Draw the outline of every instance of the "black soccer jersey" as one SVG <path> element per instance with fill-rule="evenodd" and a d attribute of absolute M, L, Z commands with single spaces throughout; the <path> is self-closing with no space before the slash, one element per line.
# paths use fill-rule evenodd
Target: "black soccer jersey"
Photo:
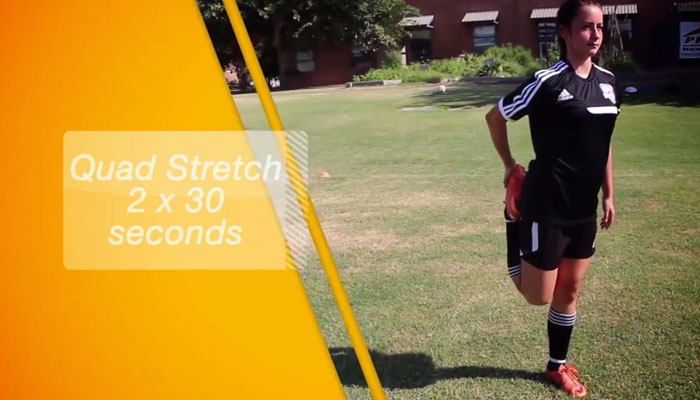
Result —
<path fill-rule="evenodd" d="M 536 221 L 560 226 L 575 225 L 589 222 L 596 219 L 597 198 L 604 176 L 611 138 L 619 110 L 620 100 L 614 75 L 610 72 L 595 65 L 587 78 L 579 77 L 567 61 L 560 61 L 551 67 L 537 72 L 525 83 L 499 101 L 498 106 L 502 115 L 509 121 L 517 120 L 528 114 L 533 146 L 536 158 L 530 162 L 518 208 L 524 217 Z"/>

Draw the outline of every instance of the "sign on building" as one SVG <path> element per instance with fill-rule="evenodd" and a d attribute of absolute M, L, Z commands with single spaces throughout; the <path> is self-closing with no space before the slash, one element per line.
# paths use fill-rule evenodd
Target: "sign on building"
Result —
<path fill-rule="evenodd" d="M 680 59 L 689 59 L 700 58 L 700 21 L 682 21 L 680 24 Z"/>

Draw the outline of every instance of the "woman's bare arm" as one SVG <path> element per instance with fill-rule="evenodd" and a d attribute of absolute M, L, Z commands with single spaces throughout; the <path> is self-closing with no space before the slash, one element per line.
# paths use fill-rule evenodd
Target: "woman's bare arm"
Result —
<path fill-rule="evenodd" d="M 601 220 L 601 229 L 608 229 L 612 224 L 615 218 L 615 211 L 613 197 L 613 173 L 612 148 L 610 147 L 604 178 L 602 186 L 603 198 L 602 209 L 603 207 L 603 216 Z"/>
<path fill-rule="evenodd" d="M 494 146 L 502 160 L 505 168 L 504 183 L 504 187 L 506 185 L 508 177 L 516 163 L 511 153 L 508 142 L 506 120 L 499 111 L 498 106 L 494 106 L 486 115 L 486 120 Z"/>

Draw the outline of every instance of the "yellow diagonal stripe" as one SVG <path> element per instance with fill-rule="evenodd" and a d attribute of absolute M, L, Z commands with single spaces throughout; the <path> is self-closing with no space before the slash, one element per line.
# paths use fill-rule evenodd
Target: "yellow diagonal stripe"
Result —
<path fill-rule="evenodd" d="M 298 181 L 293 181 L 298 200 L 307 222 L 309 230 L 336 301 L 372 396 L 373 400 L 382 400 L 386 399 L 385 395 L 355 317 L 348 297 L 341 280 L 327 241 L 308 193 Z M 271 129 L 279 132 L 284 130 L 279 114 L 273 100 L 238 7 L 234 0 L 223 0 L 227 13 L 251 76 Z M 298 166 L 287 143 L 282 144 L 288 170 L 298 171 Z"/>

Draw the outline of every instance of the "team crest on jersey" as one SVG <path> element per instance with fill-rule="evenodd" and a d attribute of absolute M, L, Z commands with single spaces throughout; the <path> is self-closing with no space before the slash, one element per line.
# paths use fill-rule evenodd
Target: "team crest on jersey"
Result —
<path fill-rule="evenodd" d="M 609 100 L 614 104 L 616 104 L 616 97 L 614 89 L 612 85 L 606 83 L 602 83 L 599 85 L 602 91 L 603 95 L 603 97 Z"/>

